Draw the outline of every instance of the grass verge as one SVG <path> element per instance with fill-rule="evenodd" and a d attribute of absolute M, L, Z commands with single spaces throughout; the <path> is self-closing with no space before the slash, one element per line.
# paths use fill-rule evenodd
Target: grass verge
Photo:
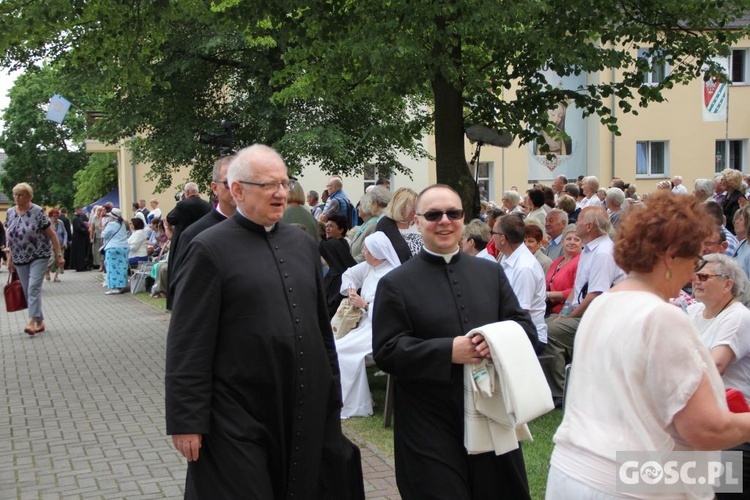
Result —
<path fill-rule="evenodd" d="M 528 424 L 535 441 L 522 443 L 530 490 L 532 499 L 543 499 L 545 495 L 547 477 L 549 469 L 549 461 L 553 447 L 552 438 L 562 420 L 562 411 L 554 410 Z M 370 417 L 356 417 L 341 421 L 342 425 L 360 439 L 367 441 L 381 451 L 388 458 L 393 459 L 393 428 L 383 428 L 383 412 L 387 377 L 376 377 L 377 367 L 367 368 L 369 383 L 374 402 L 374 415 Z"/>

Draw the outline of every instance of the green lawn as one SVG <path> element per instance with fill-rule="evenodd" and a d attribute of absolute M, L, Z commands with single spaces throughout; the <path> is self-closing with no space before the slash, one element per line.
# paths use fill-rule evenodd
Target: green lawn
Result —
<path fill-rule="evenodd" d="M 535 441 L 522 443 L 532 499 L 544 499 L 550 457 L 552 450 L 552 438 L 562 419 L 562 413 L 559 409 L 553 411 L 528 424 Z M 369 381 L 375 405 L 373 416 L 366 418 L 353 418 L 342 421 L 344 428 L 352 432 L 357 436 L 373 444 L 387 456 L 393 459 L 393 428 L 383 429 L 383 412 L 387 377 L 377 377 L 373 376 L 377 368 L 368 368 Z"/>

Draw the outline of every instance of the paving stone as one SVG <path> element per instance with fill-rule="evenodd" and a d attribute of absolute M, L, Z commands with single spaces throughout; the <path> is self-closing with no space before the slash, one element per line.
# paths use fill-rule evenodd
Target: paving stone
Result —
<path fill-rule="evenodd" d="M 26 311 L 0 314 L 0 378 L 4 383 L 0 396 L 0 500 L 77 499 L 160 499 L 181 499 L 184 494 L 186 462 L 172 447 L 171 439 L 165 435 L 164 411 L 164 358 L 169 315 L 150 307 L 128 294 L 105 297 L 96 272 L 68 272 L 61 275 L 62 283 L 43 283 L 43 305 L 47 331 L 32 337 L 22 333 L 26 322 Z M 368 499 L 398 499 L 392 462 L 374 447 L 353 437 L 361 447 Z M 7 278 L 7 268 L 0 270 L 0 283 Z"/>

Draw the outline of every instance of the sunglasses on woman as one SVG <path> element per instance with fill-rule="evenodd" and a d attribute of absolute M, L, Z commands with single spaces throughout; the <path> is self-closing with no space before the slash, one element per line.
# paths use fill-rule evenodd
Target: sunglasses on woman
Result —
<path fill-rule="evenodd" d="M 727 276 L 725 275 L 717 274 L 699 273 L 695 273 L 695 275 L 698 279 L 700 282 L 704 282 L 708 281 L 709 278 L 714 277 L 720 277 L 727 278 Z"/>
<path fill-rule="evenodd" d="M 448 216 L 449 219 L 454 220 L 461 220 L 464 216 L 464 210 L 460 209 L 451 209 L 446 211 L 434 210 L 429 210 L 423 213 L 418 213 L 415 215 L 424 217 L 426 221 L 435 222 L 441 220 L 444 214 Z"/>

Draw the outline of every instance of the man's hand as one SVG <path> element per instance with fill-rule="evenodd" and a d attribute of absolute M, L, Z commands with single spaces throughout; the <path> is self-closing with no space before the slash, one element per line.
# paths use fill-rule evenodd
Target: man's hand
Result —
<path fill-rule="evenodd" d="M 476 335 L 470 338 L 463 336 L 455 337 L 453 342 L 452 359 L 452 363 L 461 364 L 476 364 L 480 362 L 485 358 L 490 358 L 490 352 L 487 344 L 482 335 Z"/>
<path fill-rule="evenodd" d="M 202 442 L 202 436 L 199 434 L 178 434 L 172 436 L 173 443 L 176 449 L 189 461 L 197 461 L 199 457 L 199 452 Z"/>

